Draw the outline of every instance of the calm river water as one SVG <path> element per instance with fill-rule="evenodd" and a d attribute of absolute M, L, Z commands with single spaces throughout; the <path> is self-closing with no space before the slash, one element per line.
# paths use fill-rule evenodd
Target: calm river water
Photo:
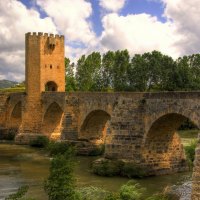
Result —
<path fill-rule="evenodd" d="M 29 185 L 29 189 L 28 196 L 34 197 L 38 200 L 43 200 L 48 199 L 43 190 L 43 183 L 44 179 L 48 176 L 49 164 L 50 162 L 48 157 L 41 152 L 35 149 L 28 147 L 24 146 L 20 146 L 9 144 L 0 144 L 0 200 L 3 200 L 5 197 L 14 192 L 22 185 Z M 85 186 L 96 186 L 101 187 L 108 190 L 115 191 L 119 189 L 122 184 L 126 183 L 130 179 L 117 177 L 112 178 L 100 177 L 95 175 L 91 173 L 90 168 L 91 162 L 97 158 L 93 157 L 77 157 L 77 163 L 75 171 L 75 175 L 77 180 L 78 187 Z M 142 179 L 135 179 L 141 186 L 146 188 L 145 196 L 148 196 L 156 192 L 162 191 L 164 187 L 168 186 L 177 185 L 182 183 L 190 179 L 192 173 L 186 172 L 188 173 L 181 173 L 173 175 L 162 176 L 158 177 L 153 177 Z"/>

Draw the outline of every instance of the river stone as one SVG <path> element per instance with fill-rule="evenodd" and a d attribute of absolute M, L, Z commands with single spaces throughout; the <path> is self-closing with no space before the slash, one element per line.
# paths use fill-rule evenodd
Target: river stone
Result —
<path fill-rule="evenodd" d="M 178 196 L 179 196 L 180 199 L 178 200 L 191 200 L 192 184 L 192 183 L 190 180 L 189 182 L 185 182 L 185 183 L 179 186 L 176 186 L 172 187 L 172 189 L 170 193 L 175 194 Z"/>

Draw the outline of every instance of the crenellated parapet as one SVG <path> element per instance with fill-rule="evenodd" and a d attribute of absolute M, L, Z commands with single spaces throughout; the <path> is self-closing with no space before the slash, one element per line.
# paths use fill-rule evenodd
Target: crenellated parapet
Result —
<path fill-rule="evenodd" d="M 26 34 L 26 38 L 29 37 L 27 38 L 31 37 L 38 38 L 36 37 L 41 38 L 42 37 L 47 38 L 47 37 L 59 39 L 63 39 L 64 41 L 64 35 L 55 34 L 39 32 L 31 32 L 33 33 L 29 32 L 27 33 Z"/>

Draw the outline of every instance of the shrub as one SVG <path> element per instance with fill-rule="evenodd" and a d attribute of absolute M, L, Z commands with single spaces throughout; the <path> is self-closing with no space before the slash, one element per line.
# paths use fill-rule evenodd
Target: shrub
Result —
<path fill-rule="evenodd" d="M 121 187 L 119 192 L 120 200 L 137 200 L 141 199 L 142 193 L 144 190 L 145 189 L 141 188 L 139 184 L 137 184 L 133 181 L 129 181 L 129 182 Z"/>
<path fill-rule="evenodd" d="M 180 198 L 179 196 L 173 193 L 171 193 L 171 191 L 170 187 L 166 186 L 168 187 L 165 187 L 163 191 L 160 193 L 155 194 L 152 196 L 146 199 L 147 200 L 179 200 Z"/>
<path fill-rule="evenodd" d="M 109 160 L 105 159 L 101 159 L 96 161 L 95 161 L 92 166 L 93 172 L 94 173 L 101 176 L 109 176 L 109 177 L 118 175 L 125 176 L 131 178 L 135 177 L 136 178 L 141 178 L 145 176 L 147 176 L 147 169 L 141 167 L 129 162 L 125 163 L 123 161 Z"/>
<path fill-rule="evenodd" d="M 111 193 L 101 188 L 90 186 L 89 187 L 85 187 L 81 188 L 78 190 L 77 191 L 79 195 L 81 198 L 81 200 L 101 200 L 107 198 L 107 196 L 111 195 L 109 194 Z"/>
<path fill-rule="evenodd" d="M 136 177 L 137 178 L 141 178 L 145 176 L 146 176 L 146 172 L 145 168 L 144 168 L 137 166 L 133 163 L 127 162 L 129 163 L 124 163 L 123 167 L 122 168 L 121 174 L 122 176 L 126 176 L 130 178 Z"/>
<path fill-rule="evenodd" d="M 191 168 L 193 166 L 193 162 L 195 158 L 195 150 L 197 146 L 197 140 L 193 140 L 189 145 L 190 146 L 185 146 L 185 152 L 187 159 L 188 162 Z"/>
<path fill-rule="evenodd" d="M 120 200 L 119 194 L 117 193 L 112 193 L 108 194 L 108 196 L 103 200 Z"/>
<path fill-rule="evenodd" d="M 67 152 L 71 154 L 74 154 L 74 150 L 69 144 L 62 142 L 56 142 L 53 141 L 49 142 L 49 143 L 47 147 L 47 151 L 49 152 L 50 156 L 54 156 L 60 154 L 65 154 Z"/>
<path fill-rule="evenodd" d="M 45 136 L 41 136 L 43 135 L 39 136 L 38 136 L 34 139 L 30 141 L 30 146 L 39 148 L 43 148 L 47 146 L 49 142 L 49 139 Z"/>
<path fill-rule="evenodd" d="M 95 162 L 92 167 L 94 173 L 101 176 L 106 176 L 111 177 L 117 175 L 119 175 L 121 171 L 121 169 L 122 163 L 118 161 L 114 161 L 103 159 L 103 160 Z"/>
<path fill-rule="evenodd" d="M 105 145 L 103 144 L 96 146 L 95 147 L 92 151 L 89 152 L 89 156 L 96 156 L 103 155 L 105 150 Z"/>

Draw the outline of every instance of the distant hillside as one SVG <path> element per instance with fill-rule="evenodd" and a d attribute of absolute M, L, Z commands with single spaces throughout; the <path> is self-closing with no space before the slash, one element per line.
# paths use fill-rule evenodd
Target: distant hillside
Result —
<path fill-rule="evenodd" d="M 0 80 L 0 86 L 1 90 L 3 88 L 8 88 L 12 87 L 17 84 L 17 82 L 6 80 Z"/>

